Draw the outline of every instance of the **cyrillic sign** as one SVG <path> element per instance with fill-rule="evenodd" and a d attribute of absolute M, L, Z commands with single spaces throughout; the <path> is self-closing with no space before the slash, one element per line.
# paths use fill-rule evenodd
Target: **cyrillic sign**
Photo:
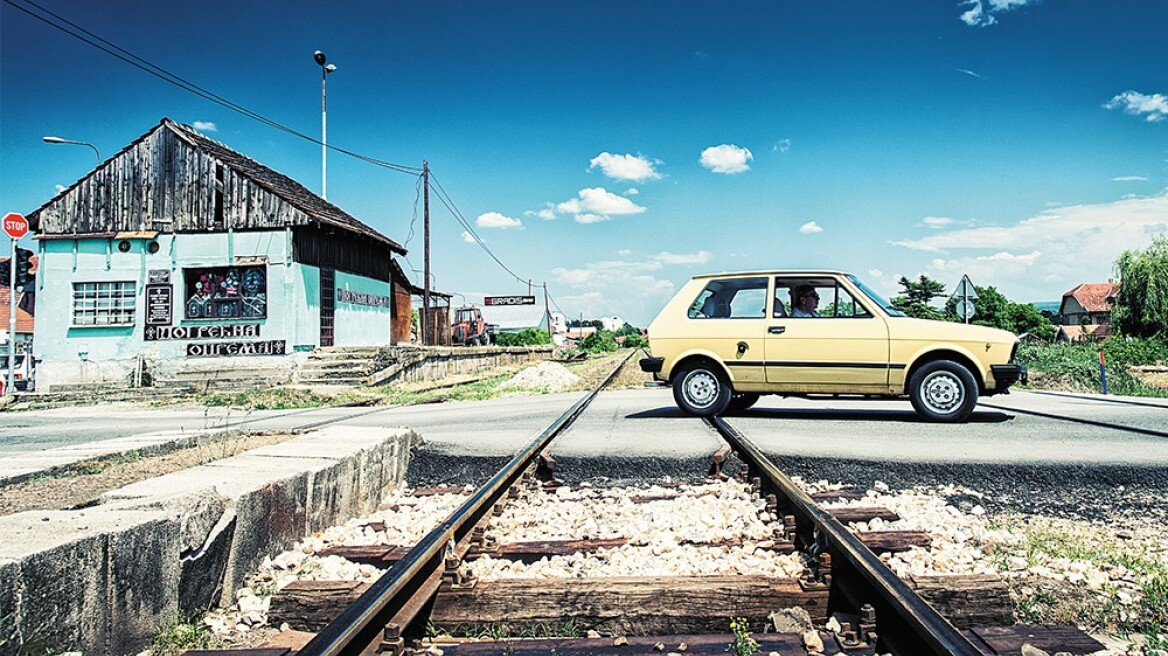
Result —
<path fill-rule="evenodd" d="M 497 297 L 484 297 L 484 305 L 489 306 L 524 305 L 535 305 L 535 296 L 501 296 Z"/>
<path fill-rule="evenodd" d="M 188 357 L 224 357 L 262 355 L 284 355 L 286 351 L 286 342 L 282 340 L 272 340 L 268 341 L 217 343 L 193 343 L 187 345 L 186 352 Z"/>
<path fill-rule="evenodd" d="M 340 302 L 377 307 L 390 307 L 390 297 L 358 292 L 354 292 L 344 289 L 337 289 L 337 300 Z"/>
<path fill-rule="evenodd" d="M 260 337 L 260 324 L 219 324 L 213 325 L 177 326 L 147 326 L 144 331 L 144 337 L 145 341 L 223 339 L 253 337 Z"/>

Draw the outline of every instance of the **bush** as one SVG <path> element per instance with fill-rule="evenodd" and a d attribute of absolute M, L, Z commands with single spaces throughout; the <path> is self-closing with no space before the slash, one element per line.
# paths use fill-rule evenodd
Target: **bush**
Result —
<path fill-rule="evenodd" d="M 516 333 L 501 333 L 496 336 L 496 345 L 501 347 L 516 346 L 530 346 L 550 344 L 551 340 L 548 332 L 539 328 L 528 328 Z"/>
<path fill-rule="evenodd" d="M 619 348 L 614 335 L 611 331 L 603 330 L 599 330 L 585 337 L 580 343 L 580 348 L 585 351 L 595 354 L 615 351 Z"/>
<path fill-rule="evenodd" d="M 625 336 L 625 337 L 621 345 L 626 348 L 644 348 L 648 347 L 648 342 L 638 331 L 638 333 Z"/>
<path fill-rule="evenodd" d="M 1030 368 L 1031 382 L 1034 387 L 1085 392 L 1099 392 L 1101 388 L 1098 352 L 1102 349 L 1107 365 L 1108 392 L 1116 394 L 1138 396 L 1168 396 L 1168 391 L 1144 385 L 1131 374 L 1129 367 L 1168 362 L 1168 341 L 1155 339 L 1132 339 L 1113 336 L 1101 343 L 1067 343 L 1039 344 L 1027 342 L 1020 345 L 1016 360 Z"/>

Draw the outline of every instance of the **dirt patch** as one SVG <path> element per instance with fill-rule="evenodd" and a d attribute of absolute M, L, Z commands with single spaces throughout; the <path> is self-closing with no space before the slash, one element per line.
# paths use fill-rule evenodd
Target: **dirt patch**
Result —
<path fill-rule="evenodd" d="M 0 487 L 0 516 L 30 510 L 63 510 L 87 504 L 99 498 L 101 494 L 137 482 L 237 455 L 245 451 L 290 439 L 297 434 L 285 432 L 238 434 L 206 443 L 161 454 L 142 455 L 132 453 L 77 463 L 59 474 L 39 477 L 8 486 Z"/>

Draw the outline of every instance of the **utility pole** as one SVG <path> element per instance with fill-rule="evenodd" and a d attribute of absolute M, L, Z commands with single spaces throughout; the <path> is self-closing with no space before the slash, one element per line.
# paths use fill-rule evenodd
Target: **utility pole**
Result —
<path fill-rule="evenodd" d="M 428 161 L 424 160 L 423 165 L 424 226 L 424 272 L 422 326 L 422 345 L 430 345 L 431 330 L 429 312 L 430 306 L 430 221 L 429 198 L 429 176 Z"/>
<path fill-rule="evenodd" d="M 547 285 L 546 280 L 543 284 L 543 288 L 545 304 L 545 315 L 547 319 L 548 328 L 549 336 L 553 333 L 552 318 L 550 312 L 547 289 Z"/>

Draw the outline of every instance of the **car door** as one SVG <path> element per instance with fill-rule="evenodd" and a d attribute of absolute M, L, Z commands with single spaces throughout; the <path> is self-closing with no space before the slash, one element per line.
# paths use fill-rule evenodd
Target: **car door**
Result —
<path fill-rule="evenodd" d="M 863 298 L 836 276 L 775 277 L 772 307 L 765 338 L 765 376 L 768 387 L 776 391 L 847 393 L 882 393 L 888 390 L 889 360 L 889 334 L 885 318 L 867 307 Z M 808 287 L 815 291 L 818 303 L 813 316 L 796 316 L 796 291 L 805 295 Z"/>
<path fill-rule="evenodd" d="M 767 319 L 768 277 L 760 277 L 718 278 L 709 281 L 691 305 L 688 312 L 687 341 L 702 352 L 712 354 L 726 367 L 735 390 L 760 390 L 765 383 L 763 358 L 764 338 Z"/>

